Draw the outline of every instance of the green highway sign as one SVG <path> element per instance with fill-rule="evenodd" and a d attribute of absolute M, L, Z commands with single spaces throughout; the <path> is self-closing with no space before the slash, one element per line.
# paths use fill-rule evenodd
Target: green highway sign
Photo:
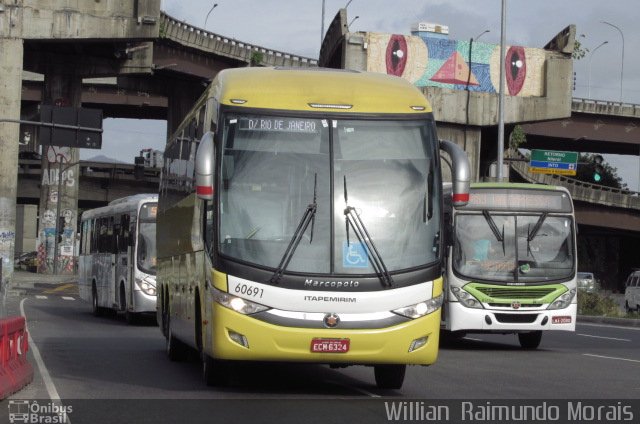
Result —
<path fill-rule="evenodd" d="M 576 175 L 578 156 L 578 152 L 571 152 L 547 150 L 532 150 L 529 166 L 529 171 L 535 173 L 541 173 L 567 175 Z"/>

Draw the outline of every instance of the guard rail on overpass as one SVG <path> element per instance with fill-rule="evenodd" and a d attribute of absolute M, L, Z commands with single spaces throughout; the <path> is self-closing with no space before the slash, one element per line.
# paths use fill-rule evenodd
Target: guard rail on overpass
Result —
<path fill-rule="evenodd" d="M 541 174 L 529 172 L 527 159 L 519 152 L 510 149 L 505 152 L 505 157 L 518 160 L 510 162 L 511 168 L 517 172 L 524 179 L 532 183 L 551 185 L 560 185 L 566 187 L 572 195 L 573 199 L 586 202 L 620 208 L 640 210 L 640 193 L 628 190 L 609 187 L 585 182 L 559 175 Z"/>
<path fill-rule="evenodd" d="M 164 38 L 187 47 L 215 54 L 248 63 L 252 62 L 252 56 L 256 53 L 260 54 L 260 65 L 269 66 L 296 67 L 318 67 L 317 60 L 271 49 L 247 43 L 207 31 L 171 17 L 165 13 L 161 11 L 160 22 L 160 39 Z"/>
<path fill-rule="evenodd" d="M 579 98 L 572 98 L 572 112 L 587 113 L 607 115 L 626 117 L 636 117 L 640 118 L 640 105 L 626 103 L 607 101 Z"/>

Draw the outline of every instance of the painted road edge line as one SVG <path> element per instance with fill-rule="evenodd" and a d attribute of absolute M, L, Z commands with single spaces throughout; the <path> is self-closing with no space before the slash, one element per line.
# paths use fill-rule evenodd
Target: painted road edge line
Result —
<path fill-rule="evenodd" d="M 586 353 L 582 355 L 585 356 L 600 358 L 616 360 L 632 362 L 636 363 L 640 363 L 640 360 L 631 359 L 625 358 L 613 357 L 601 355 L 591 354 Z"/>

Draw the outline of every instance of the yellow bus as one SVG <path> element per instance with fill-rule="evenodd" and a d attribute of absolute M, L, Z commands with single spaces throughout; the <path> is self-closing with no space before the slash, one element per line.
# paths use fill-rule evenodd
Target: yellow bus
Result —
<path fill-rule="evenodd" d="M 241 68 L 220 72 L 166 145 L 160 188 L 157 224 L 158 266 L 158 323 L 167 340 L 167 352 L 171 360 L 183 359 L 189 347 L 200 352 L 204 380 L 210 385 L 226 385 L 238 361 L 268 361 L 373 366 L 376 383 L 381 388 L 401 388 L 407 364 L 428 365 L 437 361 L 442 298 L 443 223 L 442 186 L 439 148 L 447 151 L 454 162 L 453 201 L 463 205 L 468 198 L 469 166 L 465 154 L 452 143 L 438 141 L 431 107 L 420 91 L 400 78 L 380 74 L 320 69 Z"/>

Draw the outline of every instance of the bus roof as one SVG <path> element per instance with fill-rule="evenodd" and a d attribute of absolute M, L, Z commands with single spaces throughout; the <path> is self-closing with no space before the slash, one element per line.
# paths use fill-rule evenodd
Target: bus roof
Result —
<path fill-rule="evenodd" d="M 418 114 L 432 111 L 430 104 L 419 90 L 407 81 L 401 78 L 378 73 L 338 70 L 322 68 L 299 69 L 250 67 L 223 70 L 217 76 L 211 86 L 212 94 L 222 104 L 252 108 L 349 113 L 375 113 Z M 343 107 L 323 107 L 317 105 L 342 105 Z"/>
<path fill-rule="evenodd" d="M 88 210 L 82 213 L 81 219 L 83 220 L 107 215 L 111 215 L 115 213 L 121 213 L 125 211 L 129 211 L 136 210 L 142 203 L 157 202 L 159 197 L 156 193 L 145 193 L 143 194 L 137 194 L 117 199 L 112 201 L 106 206 Z"/>
<path fill-rule="evenodd" d="M 559 191 L 563 191 L 568 192 L 568 189 L 562 186 L 557 186 L 541 184 L 522 183 L 502 182 L 473 182 L 469 185 L 471 189 L 493 188 L 516 189 L 531 189 L 540 190 Z"/>

